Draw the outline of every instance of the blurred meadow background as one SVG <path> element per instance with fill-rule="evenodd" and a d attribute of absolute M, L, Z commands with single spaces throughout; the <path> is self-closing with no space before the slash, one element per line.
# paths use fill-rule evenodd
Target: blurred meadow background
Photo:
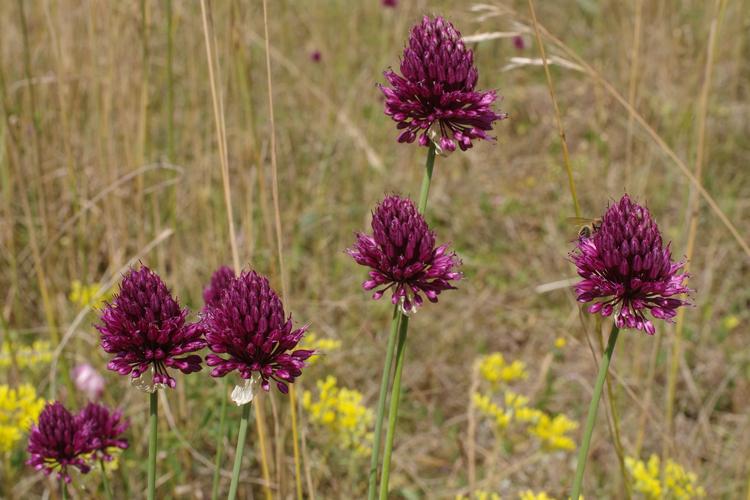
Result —
<path fill-rule="evenodd" d="M 684 480 L 708 498 L 750 498 L 750 351 L 748 347 L 750 202 L 750 3 L 746 0 L 567 0 L 535 2 L 537 26 L 549 62 L 550 88 L 542 62 L 528 1 L 461 2 L 404 0 L 389 8 L 377 0 L 281 0 L 269 2 L 266 27 L 260 0 L 212 1 L 204 21 L 198 1 L 6 0 L 0 3 L 0 273 L 2 346 L 0 384 L 14 389 L 28 383 L 42 399 L 60 399 L 73 410 L 86 404 L 69 375 L 75 366 L 88 362 L 106 378 L 102 401 L 125 410 L 131 447 L 120 455 L 110 478 L 118 498 L 141 498 L 145 487 L 147 397 L 110 370 L 95 328 L 97 300 L 113 292 L 127 267 L 141 261 L 159 273 L 184 305 L 199 311 L 202 290 L 215 268 L 232 260 L 222 178 L 222 150 L 226 155 L 239 257 L 244 266 L 269 275 L 277 291 L 287 281 L 286 306 L 297 323 L 310 323 L 322 353 L 298 381 L 305 492 L 309 498 L 362 498 L 366 489 L 367 452 L 391 308 L 360 288 L 366 273 L 344 253 L 360 230 L 369 230 L 370 210 L 389 192 L 417 196 L 425 149 L 396 143 L 395 123 L 383 114 L 382 71 L 397 65 L 410 28 L 424 14 L 441 14 L 456 25 L 474 50 L 481 89 L 497 88 L 511 119 L 495 123 L 495 142 L 437 159 L 427 218 L 441 241 L 449 241 L 463 260 L 464 281 L 412 318 L 391 484 L 391 498 L 516 498 L 527 490 L 567 499 L 581 426 L 591 393 L 605 325 L 580 312 L 570 287 L 577 275 L 568 257 L 579 229 L 565 219 L 575 215 L 551 90 L 558 106 L 582 214 L 594 218 L 625 192 L 649 207 L 677 258 L 688 256 L 695 304 L 673 325 L 659 324 L 653 338 L 632 329 L 622 334 L 594 436 L 584 489 L 586 498 L 691 498 L 666 483 Z M 157 498 L 209 498 L 222 386 L 204 370 L 161 394 Z M 274 392 L 263 396 L 275 498 L 293 498 L 294 484 L 288 398 Z M 25 465 L 26 431 L 1 441 L 2 498 L 59 497 L 58 484 Z M 251 426 L 240 489 L 241 498 L 262 498 L 255 433 Z M 548 426 L 503 425 L 498 415 L 514 405 L 547 415 Z M 228 484 L 240 409 L 230 405 L 221 486 Z M 100 498 L 98 475 L 75 476 L 72 498 Z M 271 119 L 264 30 L 268 29 L 274 124 Z M 216 94 L 223 106 L 214 113 L 207 38 Z M 278 205 L 274 204 L 272 159 L 278 168 Z M 277 256 L 276 218 L 281 223 L 282 263 Z M 711 202 L 689 181 L 697 176 Z M 12 419 L 0 413 L 0 429 Z"/>

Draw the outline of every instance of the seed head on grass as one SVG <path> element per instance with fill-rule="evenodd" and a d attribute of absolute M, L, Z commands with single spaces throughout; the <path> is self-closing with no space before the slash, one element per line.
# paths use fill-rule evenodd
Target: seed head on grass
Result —
<path fill-rule="evenodd" d="M 575 287 L 578 301 L 585 303 L 595 301 L 588 309 L 590 313 L 599 313 L 603 316 L 615 315 L 615 323 L 618 328 L 635 328 L 654 335 L 655 328 L 651 320 L 647 319 L 644 313 L 648 310 L 654 318 L 669 321 L 676 315 L 676 310 L 690 302 L 676 297 L 691 291 L 684 285 L 688 275 L 681 271 L 685 262 L 672 262 L 670 244 L 663 245 L 660 231 L 647 209 L 633 202 L 627 194 L 616 203 L 609 207 L 596 231 L 588 237 L 579 238 L 577 247 L 571 256 L 582 279 Z"/>
<path fill-rule="evenodd" d="M 491 140 L 486 132 L 491 130 L 494 122 L 508 117 L 503 113 L 497 113 L 491 108 L 497 97 L 495 90 L 479 91 L 475 89 L 479 74 L 473 60 L 473 51 L 465 46 L 459 33 L 450 22 L 439 16 L 432 18 L 425 16 L 421 23 L 412 28 L 400 65 L 401 76 L 390 69 L 384 73 L 390 87 L 383 85 L 378 86 L 385 96 L 385 113 L 398 123 L 397 128 L 404 131 L 398 137 L 399 142 L 413 143 L 419 134 L 418 144 L 427 147 L 431 139 L 441 152 L 450 152 L 455 150 L 457 143 L 462 151 L 471 148 L 473 139 Z"/>
<path fill-rule="evenodd" d="M 129 422 L 123 418 L 121 410 L 111 411 L 105 406 L 95 403 L 89 403 L 76 417 L 80 426 L 89 425 L 95 441 L 92 447 L 97 459 L 98 457 L 108 461 L 112 460 L 112 452 L 118 449 L 122 450 L 128 448 L 128 440 L 120 436 L 126 431 L 129 426 Z"/>
<path fill-rule="evenodd" d="M 93 451 L 98 442 L 91 423 L 82 421 L 76 418 L 58 401 L 47 404 L 41 413 L 37 424 L 33 426 L 29 437 L 28 448 L 29 458 L 26 463 L 48 475 L 55 471 L 58 478 L 70 484 L 71 478 L 68 472 L 68 466 L 77 467 L 82 473 L 90 472 L 90 466 L 86 463 L 85 456 Z"/>
<path fill-rule="evenodd" d="M 391 300 L 394 305 L 401 301 L 405 313 L 415 312 L 423 302 L 422 293 L 432 302 L 437 302 L 439 294 L 444 290 L 455 289 L 451 282 L 462 279 L 462 274 L 456 270 L 461 263 L 455 253 L 449 252 L 447 244 L 436 247 L 434 232 L 430 231 L 424 218 L 410 199 L 397 196 L 388 196 L 381 202 L 373 213 L 372 224 L 373 235 L 358 233 L 355 245 L 346 252 L 359 264 L 370 268 L 369 279 L 362 284 L 365 290 L 376 290 L 372 297 L 379 300 L 388 289 L 393 289 Z"/>
<path fill-rule="evenodd" d="M 142 266 L 139 270 L 131 269 L 125 276 L 113 301 L 105 306 L 101 315 L 101 324 L 95 327 L 101 332 L 101 345 L 105 352 L 116 355 L 108 364 L 109 369 L 123 375 L 131 374 L 132 378 L 141 382 L 140 386 L 149 393 L 161 386 L 176 387 L 176 380 L 167 373 L 167 368 L 177 369 L 186 374 L 199 371 L 201 367 L 201 357 L 195 354 L 185 355 L 200 350 L 206 345 L 200 325 L 186 323 L 188 309 L 181 309 L 160 277 L 146 266 Z M 142 374 L 151 368 L 153 373 L 151 382 L 141 380 Z"/>
<path fill-rule="evenodd" d="M 288 385 L 301 375 L 306 360 L 313 354 L 313 350 L 295 349 L 306 331 L 307 325 L 293 330 L 291 316 L 286 318 L 281 300 L 270 286 L 268 280 L 254 272 L 243 272 L 239 277 L 233 280 L 223 294 L 222 300 L 205 307 L 203 320 L 208 346 L 213 353 L 206 356 L 206 364 L 212 367 L 211 376 L 222 377 L 235 370 L 246 380 L 245 389 L 250 392 L 244 396 L 233 392 L 233 399 L 240 405 L 252 400 L 251 381 L 254 373 L 260 378 L 262 388 L 267 392 L 270 387 L 270 380 L 274 380 L 281 393 L 288 393 Z M 219 354 L 227 355 L 226 359 Z"/>

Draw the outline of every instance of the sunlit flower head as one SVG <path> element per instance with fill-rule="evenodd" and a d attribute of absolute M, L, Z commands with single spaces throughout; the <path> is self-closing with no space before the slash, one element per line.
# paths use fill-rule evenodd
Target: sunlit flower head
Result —
<path fill-rule="evenodd" d="M 398 137 L 399 142 L 413 143 L 418 136 L 419 145 L 427 146 L 431 140 L 443 152 L 454 151 L 457 145 L 462 151 L 472 147 L 472 141 L 476 139 L 491 139 L 486 132 L 492 130 L 493 122 L 508 117 L 503 113 L 497 113 L 491 108 L 497 97 L 495 90 L 479 91 L 475 89 L 479 73 L 474 65 L 473 51 L 465 46 L 460 34 L 451 23 L 439 16 L 432 18 L 425 16 L 421 22 L 412 28 L 400 65 L 401 75 L 389 69 L 384 74 L 390 86 L 379 85 L 385 97 L 385 113 L 398 123 L 397 128 L 404 131 Z"/>
<path fill-rule="evenodd" d="M 37 425 L 33 426 L 29 437 L 28 450 L 29 457 L 27 464 L 48 475 L 54 472 L 67 483 L 71 482 L 68 467 L 76 467 L 83 473 L 89 473 L 90 467 L 86 462 L 85 456 L 93 451 L 98 442 L 93 433 L 92 425 L 88 423 L 83 423 L 76 418 L 59 402 L 55 401 L 46 405 L 40 415 Z"/>
<path fill-rule="evenodd" d="M 430 231 L 425 220 L 411 200 L 397 196 L 388 196 L 377 206 L 372 217 L 372 236 L 362 233 L 357 234 L 357 242 L 347 252 L 358 264 L 369 267 L 369 279 L 362 284 L 365 290 L 374 290 L 373 299 L 379 299 L 391 288 L 393 305 L 401 302 L 405 313 L 415 312 L 423 302 L 422 293 L 432 302 L 437 302 L 439 294 L 444 290 L 455 289 L 451 282 L 462 279 L 462 274 L 456 270 L 462 264 L 454 252 L 449 252 L 447 244 L 436 246 L 434 233 Z"/>
<path fill-rule="evenodd" d="M 199 324 L 186 324 L 188 309 L 181 309 L 159 276 L 143 265 L 139 270 L 131 269 L 122 280 L 119 292 L 104 308 L 101 314 L 101 323 L 95 327 L 101 332 L 101 345 L 105 352 L 116 355 L 107 365 L 109 369 L 123 375 L 131 374 L 133 379 L 138 379 L 145 390 L 152 391 L 162 385 L 174 388 L 177 381 L 168 373 L 167 368 L 177 369 L 187 374 L 199 371 L 201 367 L 201 357 L 192 353 L 205 347 L 205 341 Z M 147 370 L 152 370 L 152 379 L 144 381 L 139 379 Z"/>
<path fill-rule="evenodd" d="M 270 385 L 269 380 L 274 380 L 279 390 L 285 394 L 288 390 L 288 385 L 301 375 L 305 360 L 315 351 L 295 348 L 302 338 L 308 326 L 293 330 L 291 317 L 286 317 L 281 300 L 271 288 L 267 279 L 253 272 L 243 272 L 237 279 L 233 280 L 225 292 L 221 301 L 205 308 L 203 322 L 209 349 L 214 352 L 206 357 L 207 365 L 213 367 L 210 373 L 212 377 L 222 377 L 235 370 L 248 382 L 255 373 L 260 378 L 262 388 L 268 392 Z"/>
<path fill-rule="evenodd" d="M 682 271 L 685 262 L 672 262 L 670 245 L 663 245 L 660 231 L 647 209 L 632 201 L 627 194 L 618 202 L 611 205 L 603 217 L 601 223 L 590 236 L 579 238 L 576 250 L 571 255 L 580 276 L 584 279 L 575 286 L 578 302 L 594 302 L 587 311 L 607 316 L 614 314 L 616 325 L 620 328 L 635 328 L 651 334 L 655 333 L 654 324 L 644 315 L 648 310 L 653 318 L 670 321 L 675 317 L 677 308 L 690 302 L 677 297 L 690 291 L 685 285 L 688 276 Z"/>

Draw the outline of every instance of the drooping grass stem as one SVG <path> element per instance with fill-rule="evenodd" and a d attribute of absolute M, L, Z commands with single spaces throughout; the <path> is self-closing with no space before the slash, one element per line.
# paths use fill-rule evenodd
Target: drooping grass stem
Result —
<path fill-rule="evenodd" d="M 396 343 L 401 315 L 399 311 L 399 304 L 395 304 L 393 312 L 390 333 L 387 343 L 385 359 L 381 381 L 380 390 L 376 412 L 376 418 L 368 481 L 368 500 L 374 500 L 376 496 L 377 473 L 379 461 L 383 422 L 383 418 L 392 365 L 394 348 Z"/>
<path fill-rule="evenodd" d="M 582 442 L 579 449 L 576 471 L 570 499 L 578 499 L 580 495 L 585 467 L 592 435 L 593 429 L 595 423 L 602 391 L 620 329 L 615 325 L 613 325 L 609 337 L 608 343 L 600 364 L 598 373 L 593 392 L 583 433 Z"/>
<path fill-rule="evenodd" d="M 104 463 L 104 459 L 99 459 L 99 463 L 102 476 L 102 482 L 105 492 L 107 500 L 112 500 L 112 494 L 107 476 L 107 474 Z"/>
<path fill-rule="evenodd" d="M 157 431 L 158 401 L 157 392 L 156 390 L 150 394 L 149 417 L 149 431 L 148 464 L 148 479 L 147 500 L 155 500 L 156 465 L 157 445 Z"/>
<path fill-rule="evenodd" d="M 217 437 L 216 450 L 214 465 L 214 471 L 212 483 L 212 488 L 211 499 L 215 500 L 218 498 L 221 464 L 221 460 L 223 451 L 223 444 L 226 427 L 227 401 L 228 379 L 224 376 L 222 384 L 222 394 L 220 412 L 220 416 L 219 429 Z"/>
<path fill-rule="evenodd" d="M 381 477 L 379 498 L 382 500 L 387 499 L 391 458 L 400 399 L 401 379 L 405 357 L 405 348 L 409 319 L 397 304 L 393 321 L 398 323 L 398 343 L 396 349 L 396 357 L 390 401 L 387 433 L 383 456 L 383 468 Z M 418 209 L 421 214 L 425 214 L 434 165 L 436 150 L 435 144 L 431 142 L 428 149 L 424 175 L 419 195 Z M 390 366 L 389 360 L 386 359 L 386 369 L 384 369 L 384 377 Z M 372 469 L 370 479 L 373 480 Z M 393 346 L 388 346 L 390 352 Z"/>
<path fill-rule="evenodd" d="M 235 456 L 232 477 L 228 496 L 228 500 L 234 500 L 236 497 L 238 488 L 240 471 L 247 432 L 248 423 L 251 403 L 243 405 Z"/>

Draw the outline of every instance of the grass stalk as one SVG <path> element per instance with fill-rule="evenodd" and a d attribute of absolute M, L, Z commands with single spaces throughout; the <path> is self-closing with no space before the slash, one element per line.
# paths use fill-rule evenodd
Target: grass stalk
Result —
<path fill-rule="evenodd" d="M 280 210 L 278 179 L 278 166 L 277 162 L 275 120 L 273 101 L 273 87 L 271 67 L 270 40 L 268 26 L 268 9 L 267 0 L 262 0 L 265 49 L 265 61 L 267 82 L 270 134 L 271 179 L 278 264 L 282 291 L 282 299 L 284 303 L 288 303 L 288 291 L 283 252 L 283 240 Z M 303 496 L 301 459 L 299 445 L 299 439 L 298 422 L 296 408 L 297 402 L 295 385 L 291 385 L 289 393 L 293 443 L 294 475 L 296 495 L 298 500 L 302 500 Z"/>
<path fill-rule="evenodd" d="M 149 434 L 148 457 L 148 477 L 147 500 L 155 500 L 156 472 L 157 438 L 158 422 L 158 391 L 156 390 L 150 393 L 149 416 Z"/>
<path fill-rule="evenodd" d="M 391 324 L 391 328 L 387 343 L 385 360 L 381 380 L 380 389 L 376 411 L 376 417 L 368 480 L 368 500 L 374 500 L 376 496 L 377 471 L 378 469 L 381 443 L 384 411 L 385 407 L 393 361 L 393 354 L 400 323 L 399 305 L 396 304 L 393 311 Z"/>
<path fill-rule="evenodd" d="M 555 94 L 547 59 L 536 16 L 533 0 L 528 0 L 529 9 L 532 17 L 537 44 L 539 48 L 549 92 L 553 105 L 554 113 L 562 148 L 563 160 L 568 180 L 569 188 L 574 207 L 576 217 L 580 217 L 581 213 L 570 160 L 566 137 L 557 100 Z"/>
<path fill-rule="evenodd" d="M 102 476 L 102 482 L 107 500 L 112 500 L 112 493 L 108 478 L 107 477 L 107 473 L 105 467 L 104 460 L 100 458 L 99 463 Z"/>
<path fill-rule="evenodd" d="M 208 63 L 209 76 L 220 161 L 224 196 L 234 270 L 237 275 L 241 272 L 241 268 L 237 240 L 235 232 L 229 178 L 228 158 L 225 125 L 224 121 L 223 104 L 218 88 L 216 74 L 219 70 L 214 71 L 215 50 L 216 42 L 212 40 L 211 31 L 209 27 L 209 16 L 206 1 L 200 0 L 205 45 Z M 263 426 L 262 398 L 258 397 L 253 404 L 255 415 L 256 430 L 258 434 L 258 442 L 262 474 L 264 481 L 263 487 L 266 498 L 271 498 L 270 483 L 270 474 L 266 449 L 264 424 Z M 217 443 L 217 454 L 221 445 Z M 227 390 L 222 397 L 227 398 Z"/>
<path fill-rule="evenodd" d="M 228 500 L 233 500 L 236 498 L 239 482 L 239 478 L 245 442 L 246 440 L 247 430 L 251 403 L 243 404 L 239 430 L 232 476 L 228 498 Z"/>
<path fill-rule="evenodd" d="M 716 0 L 716 13 L 711 23 L 707 47 L 707 55 L 704 70 L 703 82 L 698 102 L 697 121 L 697 142 L 694 175 L 698 182 L 702 181 L 705 150 L 706 117 L 713 69 L 716 40 L 725 5 L 725 0 Z M 665 416 L 666 427 L 662 447 L 662 456 L 666 458 L 669 454 L 669 445 L 673 431 L 674 405 L 678 370 L 684 333 L 685 307 L 679 309 L 676 319 L 674 340 L 672 347 L 667 377 L 667 390 Z M 698 216 L 700 205 L 696 190 L 691 188 L 688 203 L 688 209 L 690 216 L 687 244 L 685 256 L 685 272 L 689 274 L 697 234 Z"/>
<path fill-rule="evenodd" d="M 609 337 L 608 343 L 600 364 L 591 401 L 589 406 L 588 413 L 583 432 L 582 442 L 578 454 L 576 471 L 570 498 L 576 500 L 580 498 L 585 467 L 587 459 L 592 435 L 602 391 L 620 329 L 615 325 L 613 325 Z"/>
<path fill-rule="evenodd" d="M 228 399 L 227 394 L 229 382 L 227 378 L 223 376 L 222 383 L 222 394 L 220 412 L 220 416 L 219 429 L 216 443 L 216 452 L 214 462 L 214 469 L 212 481 L 211 500 L 216 500 L 218 497 L 220 480 L 221 460 L 223 448 L 223 443 L 226 430 L 227 400 Z"/>

